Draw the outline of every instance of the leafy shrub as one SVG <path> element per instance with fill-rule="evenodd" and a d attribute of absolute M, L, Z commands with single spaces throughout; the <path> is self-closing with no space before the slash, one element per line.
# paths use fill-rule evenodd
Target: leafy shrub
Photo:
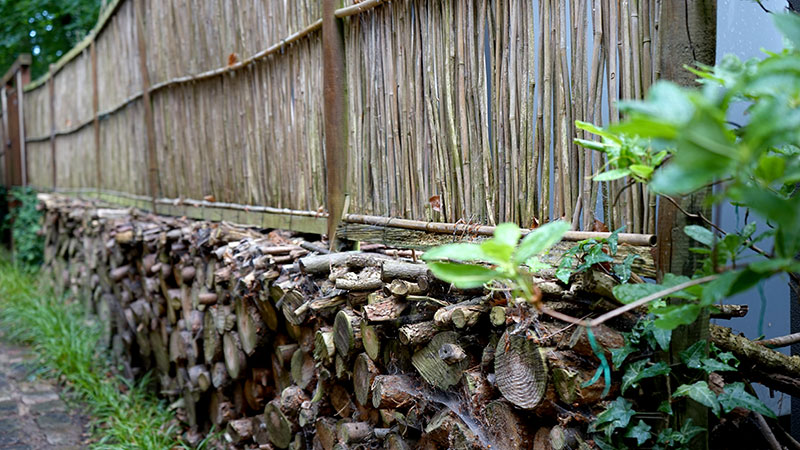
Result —
<path fill-rule="evenodd" d="M 38 203 L 37 192 L 29 187 L 12 187 L 8 195 L 9 199 L 9 211 L 3 221 L 3 227 L 8 227 L 11 231 L 15 261 L 22 267 L 28 269 L 38 268 L 43 262 L 44 240 L 40 234 L 42 213 L 37 207 Z"/>

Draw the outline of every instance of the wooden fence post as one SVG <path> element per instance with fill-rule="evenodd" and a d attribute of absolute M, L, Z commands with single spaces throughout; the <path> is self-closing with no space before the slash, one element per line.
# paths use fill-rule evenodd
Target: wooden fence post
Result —
<path fill-rule="evenodd" d="M 156 146 L 153 114 L 150 93 L 151 86 L 147 64 L 147 50 L 146 46 L 144 22 L 146 13 L 144 4 L 144 0 L 136 0 L 136 8 L 135 12 L 136 20 L 139 62 L 142 80 L 142 90 L 143 94 L 142 98 L 144 109 L 144 119 L 146 131 L 146 148 L 147 152 L 146 157 L 148 165 L 149 194 L 152 199 L 152 212 L 157 214 L 156 205 L 156 198 L 160 196 L 160 187 L 158 171 L 158 167 L 156 159 Z"/>
<path fill-rule="evenodd" d="M 31 63 L 31 57 L 27 54 L 21 54 L 1 78 L 0 85 L 2 101 L 4 151 L 7 173 L 6 185 L 25 185 L 27 181 L 27 171 L 25 141 L 23 93 L 23 86 L 31 81 L 29 67 Z"/>
<path fill-rule="evenodd" d="M 659 44 L 661 48 L 659 65 L 662 78 L 672 81 L 684 86 L 696 86 L 696 76 L 683 68 L 696 62 L 713 65 L 716 57 L 716 0 L 698 0 L 690 2 L 669 1 L 662 4 Z M 689 252 L 690 240 L 683 231 L 685 226 L 697 222 L 689 219 L 672 204 L 662 198 L 659 202 L 657 235 L 658 247 L 656 262 L 660 278 L 668 272 L 690 276 L 698 266 L 696 255 Z M 673 330 L 669 359 L 671 363 L 681 363 L 679 353 L 698 341 L 709 341 L 709 316 L 706 311 L 692 324 Z M 687 400 L 674 406 L 674 419 L 680 426 L 690 418 L 695 425 L 708 429 L 708 409 L 695 401 Z M 700 213 L 710 218 L 709 208 L 703 205 L 707 192 L 701 192 L 676 199 L 683 209 L 691 213 Z M 693 440 L 690 447 L 694 449 L 708 449 L 708 433 L 704 433 Z"/>
<path fill-rule="evenodd" d="M 329 214 L 327 227 L 331 250 L 336 247 L 336 229 L 341 219 L 346 191 L 347 157 L 347 95 L 343 19 L 335 18 L 335 9 L 341 4 L 341 0 L 323 0 L 323 22 L 322 26 L 324 78 L 323 86 L 326 172 L 326 206 Z"/>
<path fill-rule="evenodd" d="M 56 150 L 55 133 L 56 129 L 55 118 L 55 92 L 54 88 L 55 74 L 53 65 L 51 64 L 49 68 L 49 77 L 47 81 L 49 93 L 49 107 L 50 129 L 50 142 L 51 150 L 52 172 L 52 187 L 54 191 L 57 187 L 57 167 Z"/>
<path fill-rule="evenodd" d="M 93 37 L 90 44 L 91 75 L 92 81 L 92 98 L 93 120 L 95 151 L 96 177 L 96 187 L 98 195 L 102 187 L 102 174 L 101 155 L 100 142 L 99 111 L 99 95 L 97 69 L 97 58 L 95 42 L 95 37 Z"/>

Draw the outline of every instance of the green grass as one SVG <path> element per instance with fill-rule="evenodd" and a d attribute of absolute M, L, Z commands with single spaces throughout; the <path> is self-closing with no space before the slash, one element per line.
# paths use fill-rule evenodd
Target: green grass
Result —
<path fill-rule="evenodd" d="M 91 416 L 91 429 L 94 437 L 91 447 L 95 449 L 166 449 L 182 446 L 177 429 L 168 425 L 175 421 L 163 402 L 159 401 L 146 388 L 148 376 L 135 384 L 115 375 L 107 356 L 98 350 L 99 330 L 88 318 L 79 302 L 68 302 L 55 298 L 52 291 L 41 286 L 35 280 L 35 275 L 19 269 L 4 255 L 0 255 L 0 324 L 11 339 L 29 345 L 38 356 L 42 371 L 61 380 L 81 404 L 86 405 L 85 412 Z"/>

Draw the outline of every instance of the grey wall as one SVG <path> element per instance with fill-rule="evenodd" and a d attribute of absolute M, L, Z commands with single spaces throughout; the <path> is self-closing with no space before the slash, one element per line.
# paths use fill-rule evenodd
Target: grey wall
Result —
<path fill-rule="evenodd" d="M 783 48 L 781 35 L 776 30 L 769 14 L 765 13 L 755 2 L 747 0 L 718 0 L 717 49 L 717 62 L 726 54 L 733 53 L 743 59 L 755 57 L 763 57 L 762 49 L 775 51 Z M 756 338 L 762 334 L 768 338 L 790 334 L 790 311 L 788 277 L 775 277 L 763 286 L 763 300 L 757 288 L 729 299 L 728 303 L 749 305 L 749 314 L 744 318 L 718 322 L 722 325 L 729 326 L 743 333 L 749 338 Z M 745 225 L 745 210 L 738 210 L 730 205 L 725 205 L 721 212 L 721 227 L 726 230 L 739 230 Z M 771 398 L 768 389 L 757 385 L 758 396 L 779 414 L 788 414 L 791 410 L 790 397 L 777 393 Z M 782 0 L 765 0 L 761 2 L 770 11 L 782 11 L 787 3 Z M 738 123 L 742 123 L 747 121 L 742 106 L 735 108 L 728 120 Z M 772 242 L 763 242 L 758 245 L 769 252 L 772 247 Z M 759 232 L 767 228 L 759 222 L 758 227 Z M 750 252 L 749 258 L 754 257 L 754 253 Z M 789 349 L 783 349 L 786 354 Z"/>

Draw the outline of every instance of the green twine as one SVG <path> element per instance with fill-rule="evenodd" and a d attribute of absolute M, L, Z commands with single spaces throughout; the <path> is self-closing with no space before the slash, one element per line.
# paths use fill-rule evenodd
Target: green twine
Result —
<path fill-rule="evenodd" d="M 611 386 L 611 370 L 607 360 L 602 350 L 597 342 L 593 333 L 590 327 L 586 327 L 587 337 L 593 351 L 600 361 L 601 363 L 592 379 L 582 384 L 581 387 L 585 388 L 592 385 L 599 380 L 601 375 L 603 375 L 605 384 L 602 397 L 606 397 L 610 390 Z"/>

